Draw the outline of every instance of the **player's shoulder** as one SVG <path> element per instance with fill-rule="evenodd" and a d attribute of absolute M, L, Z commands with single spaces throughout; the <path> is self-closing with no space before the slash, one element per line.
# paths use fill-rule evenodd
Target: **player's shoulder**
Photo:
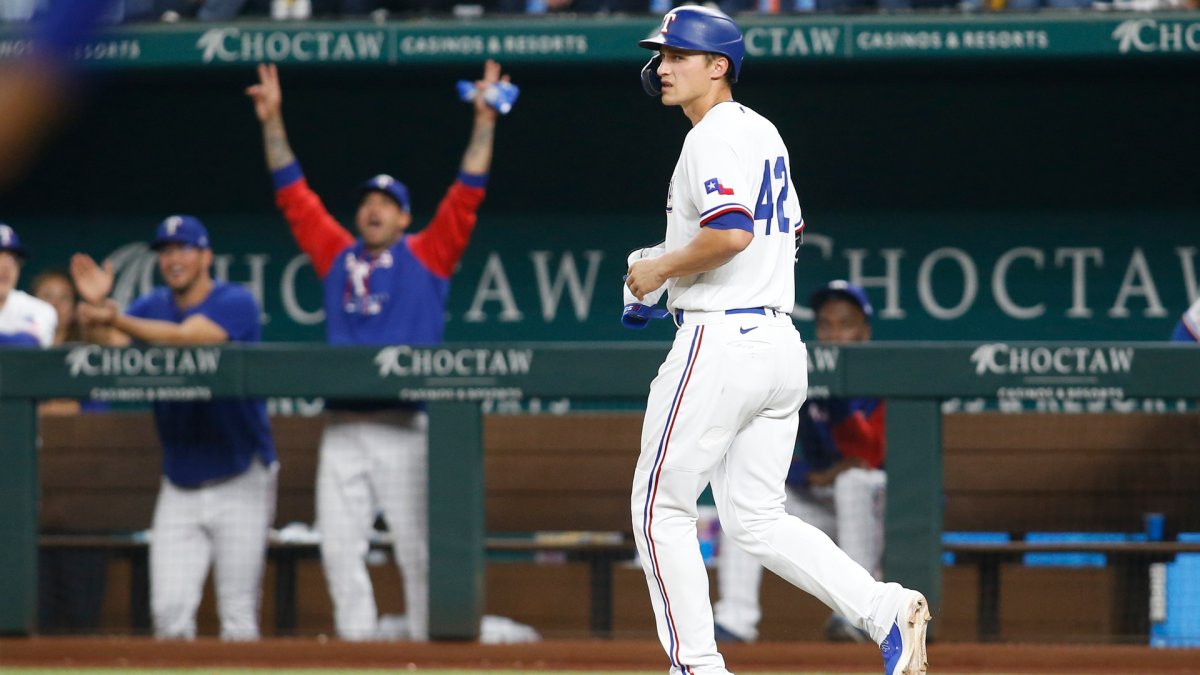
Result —
<path fill-rule="evenodd" d="M 1184 312 L 1184 316 L 1189 318 L 1198 323 L 1200 323 L 1200 297 Z"/>
<path fill-rule="evenodd" d="M 135 298 L 126 309 L 126 313 L 136 316 L 151 318 L 162 318 L 169 315 L 173 310 L 173 297 L 171 291 L 165 286 L 158 286 Z"/>
<path fill-rule="evenodd" d="M 8 303 L 12 303 L 13 311 L 28 314 L 32 314 L 42 316 L 52 316 L 57 317 L 57 313 L 53 306 L 47 302 L 40 299 L 23 291 L 15 290 L 10 293 Z"/>
<path fill-rule="evenodd" d="M 717 143 L 736 145 L 749 142 L 756 143 L 765 138 L 778 138 L 779 134 L 774 124 L 752 109 L 736 101 L 727 101 L 717 105 L 689 132 L 689 139 L 695 138 L 693 142 L 702 144 Z"/>
<path fill-rule="evenodd" d="M 727 112 L 734 109 L 731 101 L 714 106 L 688 133 L 685 138 L 684 147 L 693 151 L 713 146 L 730 146 L 743 136 L 746 128 L 745 121 L 738 118 L 738 114 Z"/>
<path fill-rule="evenodd" d="M 731 100 L 714 106 L 702 122 L 711 120 L 712 126 L 739 128 L 753 128 L 765 125 L 773 128 L 773 124 L 762 115 L 750 107 L 735 100 Z"/>
<path fill-rule="evenodd" d="M 256 305 L 257 303 L 253 295 L 247 288 L 240 284 L 219 281 L 215 281 L 209 296 L 208 301 L 228 305 Z"/>
<path fill-rule="evenodd" d="M 1200 342 L 1200 299 L 1197 299 L 1183 314 L 1172 337 L 1173 341 L 1186 342 Z"/>

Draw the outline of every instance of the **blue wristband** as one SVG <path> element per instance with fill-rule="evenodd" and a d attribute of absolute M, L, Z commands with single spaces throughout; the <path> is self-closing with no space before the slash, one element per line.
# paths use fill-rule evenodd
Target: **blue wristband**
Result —
<path fill-rule="evenodd" d="M 457 179 L 465 185 L 476 188 L 486 188 L 488 177 L 488 173 L 480 174 L 472 174 L 460 171 Z"/>
<path fill-rule="evenodd" d="M 297 159 L 293 162 L 281 168 L 272 171 L 272 178 L 274 186 L 277 191 L 287 187 L 304 178 L 304 175 Z"/>

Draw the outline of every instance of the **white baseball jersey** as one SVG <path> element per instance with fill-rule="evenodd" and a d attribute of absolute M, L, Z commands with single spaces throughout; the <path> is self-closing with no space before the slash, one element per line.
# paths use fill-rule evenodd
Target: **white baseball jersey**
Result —
<path fill-rule="evenodd" d="M 666 248 L 669 252 L 683 247 L 700 232 L 700 228 L 718 217 L 733 212 L 743 213 L 753 221 L 753 242 L 723 266 L 701 274 L 673 279 L 668 284 L 668 308 L 672 310 L 716 311 L 742 308 L 765 307 L 789 313 L 794 305 L 794 265 L 797 232 L 804 226 L 801 211 L 791 179 L 788 152 L 774 124 L 738 102 L 729 101 L 714 106 L 688 134 L 670 184 L 666 208 L 667 221 Z"/>
<path fill-rule="evenodd" d="M 57 323 L 57 311 L 49 304 L 20 290 L 12 290 L 0 310 L 0 344 L 16 342 L 18 338 L 35 338 L 39 347 L 49 347 L 53 344 Z"/>
<path fill-rule="evenodd" d="M 822 601 L 882 644 L 903 609 L 920 597 L 895 584 L 881 584 L 816 527 L 784 512 L 784 483 L 792 457 L 800 407 L 807 393 L 807 351 L 788 314 L 794 304 L 794 259 L 796 231 L 804 226 L 790 177 L 787 151 L 773 124 L 739 103 L 726 101 L 709 109 L 688 135 L 672 180 L 667 207 L 667 252 L 685 247 L 704 227 L 738 226 L 718 221 L 723 214 L 744 213 L 753 221 L 753 239 L 747 248 L 717 269 L 668 282 L 668 309 L 677 310 L 674 344 L 650 386 L 630 504 L 635 541 L 648 585 L 659 639 L 670 661 L 670 675 L 729 675 L 715 642 L 707 572 L 697 544 L 697 499 L 710 483 L 722 526 L 732 540 L 760 563 Z"/>

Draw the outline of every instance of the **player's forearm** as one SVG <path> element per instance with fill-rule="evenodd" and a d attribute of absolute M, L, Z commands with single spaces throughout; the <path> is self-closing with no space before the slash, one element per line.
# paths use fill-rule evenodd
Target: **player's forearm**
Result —
<path fill-rule="evenodd" d="M 113 320 L 110 327 L 125 334 L 135 340 L 148 343 L 169 343 L 180 344 L 184 343 L 183 332 L 180 325 L 172 322 L 139 318 L 119 313 Z"/>
<path fill-rule="evenodd" d="M 489 173 L 493 152 L 495 124 L 495 118 L 481 114 L 476 116 L 471 135 L 461 163 L 461 171 L 469 174 L 480 175 Z"/>
<path fill-rule="evenodd" d="M 265 155 L 269 170 L 274 171 L 292 164 L 296 159 L 288 141 L 283 119 L 281 115 L 262 123 L 262 127 Z"/>
<path fill-rule="evenodd" d="M 81 334 L 84 341 L 112 347 L 121 347 L 128 346 L 131 341 L 129 336 L 110 326 L 104 325 L 86 325 L 81 330 Z"/>
<path fill-rule="evenodd" d="M 700 233 L 684 247 L 664 254 L 657 259 L 662 275 L 667 278 L 683 277 L 710 271 L 723 265 L 747 247 L 752 240 L 753 235 L 742 230 L 722 230 L 701 228 Z"/>
<path fill-rule="evenodd" d="M 112 324 L 114 328 L 141 342 L 163 344 L 215 344 L 227 341 L 227 337 L 214 330 L 205 330 L 203 323 L 190 320 L 181 323 L 136 317 L 125 314 L 118 314 Z"/>

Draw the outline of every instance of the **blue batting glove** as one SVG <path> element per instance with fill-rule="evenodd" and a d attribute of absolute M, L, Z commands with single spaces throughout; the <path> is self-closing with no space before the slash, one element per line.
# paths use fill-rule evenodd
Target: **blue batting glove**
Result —
<path fill-rule="evenodd" d="M 668 309 L 634 303 L 625 305 L 621 319 L 622 323 L 626 328 L 638 330 L 643 329 L 647 326 L 650 320 L 666 318 L 670 316 Z"/>

